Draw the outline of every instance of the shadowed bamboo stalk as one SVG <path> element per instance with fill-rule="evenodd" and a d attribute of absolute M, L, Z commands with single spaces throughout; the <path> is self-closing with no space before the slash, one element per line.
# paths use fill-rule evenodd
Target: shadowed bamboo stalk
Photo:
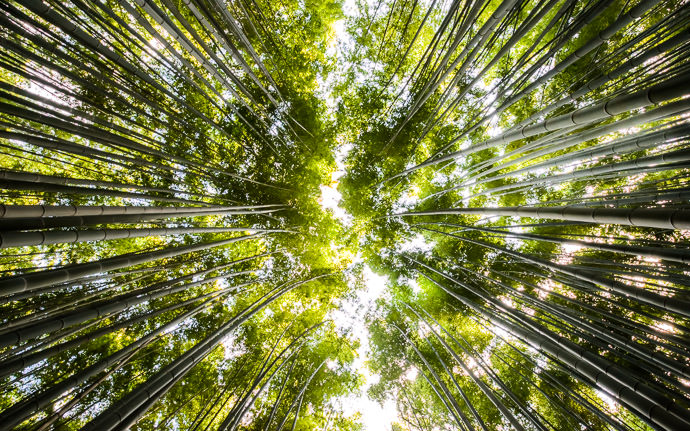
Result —
<path fill-rule="evenodd" d="M 154 285 L 142 292 L 138 291 L 126 294 L 94 304 L 90 304 L 70 310 L 54 317 L 41 319 L 0 334 L 0 347 L 6 347 L 36 337 L 93 319 L 100 319 L 125 310 L 136 305 L 202 285 L 221 280 L 226 280 L 232 277 L 250 274 L 252 270 L 226 274 L 172 287 L 160 288 Z M 255 282 L 251 281 L 234 286 L 236 288 L 247 287 Z"/>
<path fill-rule="evenodd" d="M 569 206 L 539 207 L 520 206 L 518 207 L 500 207 L 444 209 L 402 213 L 396 214 L 390 217 L 428 216 L 439 215 L 445 216 L 452 215 L 474 215 L 548 219 L 603 224 L 611 224 L 668 229 L 690 229 L 690 210 L 667 208 L 586 208 Z"/>
<path fill-rule="evenodd" d="M 305 283 L 321 278 L 331 276 L 326 274 L 275 288 L 246 308 L 178 358 L 135 389 L 123 399 L 115 403 L 85 426 L 84 430 L 107 430 L 120 429 L 120 424 L 129 416 L 137 411 L 141 406 L 149 406 L 163 395 L 167 391 L 160 389 L 178 381 L 215 348 L 222 339 L 244 322 L 289 291 Z"/>
<path fill-rule="evenodd" d="M 690 75 L 685 73 L 648 88 L 639 90 L 630 94 L 623 94 L 589 107 L 579 109 L 569 113 L 547 119 L 534 125 L 525 126 L 517 130 L 505 133 L 444 156 L 426 160 L 419 164 L 387 178 L 385 182 L 407 175 L 422 168 L 457 159 L 495 146 L 509 143 L 533 136 L 562 129 L 567 127 L 585 125 L 637 109 L 675 99 L 685 95 L 690 91 Z"/>
<path fill-rule="evenodd" d="M 151 206 L 61 206 L 39 205 L 10 205 L 0 204 L 0 219 L 25 218 L 50 217 L 75 217 L 121 215 L 164 214 L 178 214 L 208 212 L 208 216 L 249 210 L 274 211 L 285 208 L 284 206 L 275 204 L 270 205 L 224 206 L 185 207 Z"/>
<path fill-rule="evenodd" d="M 176 327 L 181 323 L 202 311 L 210 304 L 211 298 L 200 305 L 185 313 L 126 346 L 96 363 L 81 370 L 77 373 L 42 391 L 34 394 L 16 403 L 0 413 L 0 430 L 10 430 L 40 409 L 46 406 L 54 399 L 67 390 L 85 382 L 90 378 L 129 357 L 149 343 L 154 339 L 167 331 Z"/>
<path fill-rule="evenodd" d="M 622 244 L 611 244 L 599 242 L 592 242 L 568 238 L 555 237 L 535 234 L 521 233 L 517 233 L 504 230 L 459 224 L 439 223 L 432 222 L 428 224 L 452 227 L 458 227 L 469 230 L 492 233 L 505 236 L 538 241 L 550 242 L 562 245 L 574 245 L 594 250 L 609 251 L 637 256 L 642 256 L 649 257 L 682 263 L 690 263 L 690 256 L 687 250 L 678 248 L 662 247 L 641 246 Z M 420 227 L 425 224 L 419 224 Z"/>
<path fill-rule="evenodd" d="M 183 228 L 147 228 L 125 229 L 108 229 L 86 230 L 27 232 L 0 232 L 0 249 L 16 247 L 85 242 L 135 238 L 181 235 L 188 235 L 208 233 L 246 232 L 255 233 L 289 233 L 294 231 L 275 229 L 261 229 L 241 227 L 185 227 Z"/>
<path fill-rule="evenodd" d="M 582 281 L 607 288 L 611 292 L 622 297 L 632 298 L 641 303 L 673 312 L 685 317 L 690 317 L 690 300 L 673 296 L 666 296 L 660 293 L 646 289 L 637 288 L 616 280 L 612 280 L 581 268 L 573 267 L 552 262 L 486 242 L 476 240 L 444 232 L 427 229 L 462 241 L 482 246 L 545 268 L 568 275 Z"/>
<path fill-rule="evenodd" d="M 431 282 L 488 320 L 497 327 L 514 334 L 523 341 L 551 355 L 596 382 L 598 386 L 620 399 L 627 405 L 631 407 L 646 419 L 668 429 L 682 429 L 690 425 L 690 419 L 671 414 L 669 410 L 674 403 L 655 391 L 647 395 L 643 395 L 637 391 L 643 389 L 636 380 L 622 369 L 601 357 L 589 352 L 570 341 L 535 323 L 531 324 L 529 330 L 510 323 L 499 315 L 490 312 L 475 302 L 449 289 L 423 273 L 419 273 Z M 457 285 L 468 287 L 456 279 L 450 278 Z"/>
<path fill-rule="evenodd" d="M 38 271 L 32 273 L 0 278 L 0 295 L 5 296 L 30 290 L 53 286 L 55 290 L 59 289 L 58 283 L 74 280 L 87 276 L 109 271 L 125 268 L 140 264 L 177 256 L 230 244 L 239 241 L 260 237 L 261 233 L 206 243 L 182 246 L 136 254 L 123 255 L 104 259 L 99 261 L 68 265 L 60 268 Z"/>

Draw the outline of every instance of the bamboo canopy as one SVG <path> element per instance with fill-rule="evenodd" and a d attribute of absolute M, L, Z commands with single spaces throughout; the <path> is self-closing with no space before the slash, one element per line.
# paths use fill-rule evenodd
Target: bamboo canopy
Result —
<path fill-rule="evenodd" d="M 0 430 L 298 430 L 629 431 L 690 430 L 690 5 L 681 0 L 307 0 L 119 0 L 6 0 L 0 8 Z"/>

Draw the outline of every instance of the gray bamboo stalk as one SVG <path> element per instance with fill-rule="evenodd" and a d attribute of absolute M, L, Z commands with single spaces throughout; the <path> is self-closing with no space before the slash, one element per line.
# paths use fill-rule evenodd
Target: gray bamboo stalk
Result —
<path fill-rule="evenodd" d="M 519 206 L 517 207 L 484 207 L 445 209 L 400 213 L 392 216 L 398 217 L 448 215 L 474 215 L 550 219 L 601 224 L 610 224 L 667 229 L 690 229 L 690 210 L 658 207 L 652 208 L 587 208 L 568 206 L 540 207 Z"/>
<path fill-rule="evenodd" d="M 633 298 L 642 303 L 676 313 L 683 316 L 690 317 L 690 301 L 673 297 L 665 296 L 650 290 L 633 287 L 621 282 L 599 276 L 590 272 L 538 258 L 489 243 L 451 234 L 446 232 L 434 231 L 435 232 L 464 241 L 489 248 L 511 256 L 517 257 L 525 261 L 556 271 L 597 286 L 602 286 L 607 288 L 612 292 L 620 296 Z"/>
<path fill-rule="evenodd" d="M 480 297 L 490 304 L 492 304 L 499 309 L 505 309 L 504 305 L 497 301 L 494 295 L 487 290 L 483 288 L 476 289 L 442 272 L 435 269 L 430 266 L 411 257 L 406 257 L 419 266 L 427 269 L 452 281 Z M 525 294 L 519 293 L 517 295 L 543 311 L 553 313 L 567 320 L 571 319 L 551 305 L 544 301 L 535 300 Z M 667 370 L 673 369 L 683 375 L 687 372 L 683 367 L 678 364 L 667 363 L 666 358 L 658 355 L 642 352 L 641 355 L 646 356 L 651 361 L 658 360 L 663 363 Z M 467 268 L 462 269 L 481 279 L 485 279 L 500 286 L 505 289 L 514 294 L 519 291 L 515 289 L 489 277 Z M 617 338 L 614 344 L 618 344 L 623 343 L 626 348 L 630 347 L 632 351 L 636 349 L 632 346 L 629 346 L 624 338 Z M 587 322 L 578 320 L 568 320 L 578 327 L 582 326 L 587 327 Z M 605 339 L 607 335 L 600 331 L 594 331 Z M 608 349 L 609 345 L 605 345 L 601 348 Z M 527 317 L 520 317 L 521 322 Z M 591 310 L 595 307 L 585 307 Z M 637 337 L 632 332 L 631 337 Z M 539 263 L 536 260 L 530 263 Z M 595 345 L 597 341 L 591 340 Z M 574 304 L 579 305 L 579 300 Z M 675 369 L 678 365 L 682 368 Z M 617 328 L 621 330 L 625 332 L 623 328 Z M 512 308 L 509 313 L 513 313 Z M 553 320 L 551 324 L 556 324 Z M 479 245 L 484 243 L 477 242 Z M 559 324 L 556 326 L 563 326 Z"/>
<path fill-rule="evenodd" d="M 690 158 L 690 150 L 682 149 L 662 154 L 637 158 L 633 160 L 606 164 L 577 170 L 567 173 L 550 175 L 546 177 L 522 181 L 518 184 L 508 184 L 491 188 L 462 199 L 467 200 L 475 197 L 503 191 L 540 185 L 551 185 L 588 178 L 629 176 L 642 172 L 652 172 L 662 170 L 673 170 L 685 168 Z M 503 178 L 504 174 L 500 176 L 479 181 L 474 184 L 482 184 L 498 178 Z M 504 176 L 511 176 L 509 173 Z"/>
<path fill-rule="evenodd" d="M 627 338 L 605 330 L 604 321 L 591 316 L 587 317 L 596 321 L 592 323 L 584 319 L 580 311 L 574 311 L 570 308 L 562 306 L 535 298 L 500 281 L 479 273 L 468 268 L 464 268 L 469 272 L 479 278 L 484 279 L 502 288 L 513 297 L 545 312 L 550 313 L 572 326 L 574 334 L 579 332 L 584 337 L 590 336 L 593 343 L 597 344 L 596 338 L 604 339 L 603 348 L 607 348 L 611 345 L 617 346 L 622 349 L 624 353 L 631 353 L 629 360 L 663 378 L 669 370 L 684 378 L 690 377 L 690 368 L 683 365 L 663 354 L 642 347 L 637 343 Z M 656 369 L 651 369 L 642 365 L 639 361 L 646 361 Z M 638 338 L 633 333 L 631 337 Z"/>
<path fill-rule="evenodd" d="M 690 103 L 687 99 L 667 104 L 652 110 L 604 126 L 581 132 L 553 141 L 549 140 L 547 145 L 542 148 L 482 172 L 472 177 L 476 178 L 483 177 L 497 171 L 503 170 L 515 165 L 547 155 L 559 152 L 587 141 L 604 136 L 610 133 L 666 118 L 675 115 L 680 115 L 690 108 Z M 545 162 L 520 169 L 482 181 L 484 182 L 516 175 L 526 172 L 533 172 L 540 167 L 553 166 L 562 166 L 564 160 L 571 161 L 583 160 L 576 155 L 589 154 L 597 155 L 606 154 L 614 148 L 617 154 L 651 147 L 657 142 L 664 138 L 671 139 L 686 136 L 682 134 L 688 130 L 686 126 L 675 130 L 671 133 L 656 133 L 643 139 L 624 139 L 576 152 L 572 152 L 557 158 L 551 159 Z M 513 155 L 537 148 L 537 142 L 531 143 L 501 157 L 504 160 Z M 620 141 L 628 143 L 624 146 Z M 481 182 L 475 180 L 475 185 Z"/>
<path fill-rule="evenodd" d="M 581 47 L 560 62 L 546 73 L 535 80 L 517 94 L 508 98 L 501 106 L 509 106 L 521 99 L 539 86 L 553 77 L 588 54 L 614 36 L 614 35 L 640 17 L 646 12 L 658 4 L 662 0 L 643 0 L 625 13 L 605 29 L 598 33 Z"/>
<path fill-rule="evenodd" d="M 662 357 L 667 358 L 665 351 L 667 350 L 682 356 L 686 355 L 688 350 L 690 350 L 690 345 L 681 337 L 665 333 L 647 325 L 639 323 L 624 316 L 625 313 L 615 313 L 601 307 L 594 306 L 585 301 L 574 299 L 560 293 L 551 291 L 546 291 L 541 287 L 509 274 L 498 271 L 494 271 L 499 275 L 530 287 L 536 291 L 540 291 L 546 294 L 555 296 L 562 302 L 570 304 L 570 308 L 574 308 L 580 312 L 587 309 L 589 318 L 593 319 L 604 327 L 611 326 L 611 322 L 615 322 L 615 328 L 631 337 L 635 337 L 635 339 L 642 339 L 646 342 L 660 347 L 660 349 L 647 354 L 652 357 Z M 593 317 L 598 315 L 602 317 Z M 685 348 L 677 347 L 684 346 Z"/>
<path fill-rule="evenodd" d="M 0 431 L 10 430 L 35 413 L 49 404 L 54 399 L 64 392 L 73 388 L 121 361 L 147 344 L 157 337 L 205 309 L 211 300 L 206 300 L 205 302 L 191 310 L 179 316 L 105 358 L 50 387 L 27 397 L 0 413 Z"/>
<path fill-rule="evenodd" d="M 690 40 L 690 28 L 659 44 L 639 55 L 626 61 L 613 71 L 602 75 L 595 79 L 584 84 L 571 93 L 554 102 L 517 124 L 514 128 L 520 128 L 546 115 L 568 103 L 574 102 L 581 97 L 605 84 L 614 80 L 638 66 L 642 65 L 651 58 L 661 55 L 672 49 L 680 44 Z"/>
<path fill-rule="evenodd" d="M 279 286 L 273 289 L 253 303 L 171 363 L 165 367 L 144 383 L 140 385 L 122 399 L 112 405 L 84 427 L 84 431 L 108 431 L 119 428 L 122 421 L 143 406 L 149 406 L 164 394 L 161 388 L 184 377 L 189 370 L 206 357 L 219 342 L 243 323 L 287 292 L 305 283 L 321 278 L 330 276 L 332 274 L 326 274 L 290 284 L 286 286 Z"/>
<path fill-rule="evenodd" d="M 168 391 L 172 386 L 186 375 L 189 371 L 212 351 L 225 336 L 254 314 L 262 309 L 269 301 L 259 305 L 250 313 L 249 308 L 257 304 L 255 302 L 235 316 L 206 338 L 187 351 L 148 380 L 136 388 L 124 398 L 115 403 L 111 407 L 87 424 L 83 429 L 87 430 L 94 429 L 112 430 L 125 428 L 146 412 L 148 408 Z M 275 300 L 275 295 L 268 300 Z"/>
<path fill-rule="evenodd" d="M 487 427 L 482 418 L 476 410 L 464 390 L 460 386 L 456 379 L 452 370 L 448 366 L 441 356 L 439 352 L 429 338 L 424 335 L 422 335 L 427 344 L 432 350 L 436 358 L 442 366 L 445 372 L 451 380 L 455 388 L 461 396 L 465 404 L 470 411 L 475 420 L 484 431 L 488 431 Z M 411 308 L 410 304 L 404 303 L 409 308 Z M 472 429 L 469 425 L 468 428 Z M 413 309 L 413 312 L 417 313 Z"/>
<path fill-rule="evenodd" d="M 274 403 L 269 416 L 263 429 L 263 431 L 268 431 L 269 428 L 275 416 L 286 385 L 287 385 L 288 380 L 291 375 L 297 359 L 293 359 L 290 367 L 287 372 Z"/>
<path fill-rule="evenodd" d="M 0 377 L 2 377 L 27 368 L 47 358 L 75 347 L 94 339 L 140 322 L 146 321 L 164 313 L 175 310 L 209 297 L 218 297 L 226 291 L 223 290 L 219 291 L 215 291 L 180 302 L 174 304 L 169 306 L 104 327 L 64 342 L 30 354 L 22 354 L 19 358 L 7 361 L 3 361 L 0 365 Z"/>
<path fill-rule="evenodd" d="M 5 296 L 30 290 L 53 286 L 54 290 L 61 288 L 56 284 L 81 278 L 87 276 L 124 268 L 140 264 L 222 246 L 236 242 L 259 237 L 262 234 L 252 234 L 244 236 L 205 243 L 181 246 L 137 254 L 127 254 L 92 262 L 67 265 L 62 267 L 13 276 L 0 278 L 0 295 Z"/>
<path fill-rule="evenodd" d="M 621 424 L 618 419 L 605 412 L 599 407 L 595 405 L 588 399 L 583 397 L 567 385 L 562 383 L 559 379 L 552 375 L 549 369 L 539 364 L 532 356 L 527 355 L 499 333 L 488 325 L 476 318 L 472 318 L 479 324 L 508 346 L 526 360 L 534 365 L 540 372 L 540 376 L 549 382 L 550 385 L 560 390 L 589 411 L 618 431 L 630 431 L 630 427 L 626 425 Z M 571 411 L 566 404 L 561 407 L 568 415 L 575 415 L 580 422 L 585 422 L 581 416 Z M 557 362 L 551 362 L 554 367 L 561 370 L 566 373 L 573 372 L 565 366 Z M 453 341 L 458 345 L 458 340 Z"/>
<path fill-rule="evenodd" d="M 439 68 L 437 69 L 433 78 L 427 81 L 424 87 L 420 92 L 421 96 L 415 100 L 405 119 L 399 127 L 391 139 L 392 142 L 400 131 L 428 99 L 466 55 L 471 51 L 477 53 L 473 48 L 486 40 L 491 34 L 491 32 L 494 28 L 511 8 L 516 4 L 516 0 L 503 0 L 487 21 L 468 43 L 463 47 L 463 51 L 459 54 L 451 65 L 446 68 L 445 72 L 441 73 Z M 450 56 L 451 50 L 449 50 L 446 59 Z M 471 58 L 464 64 L 468 65 Z"/>
<path fill-rule="evenodd" d="M 144 292 L 136 291 L 132 293 L 125 294 L 94 304 L 88 304 L 55 316 L 26 324 L 16 328 L 9 332 L 0 334 L 0 346 L 5 347 L 19 343 L 44 334 L 62 329 L 94 319 L 98 319 L 121 312 L 133 306 L 208 283 L 233 277 L 249 274 L 254 272 L 250 270 L 218 276 L 172 287 L 159 288 L 155 285 L 144 290 Z M 253 281 L 240 284 L 236 288 L 244 287 L 255 283 Z"/>
<path fill-rule="evenodd" d="M 392 323 L 391 325 L 401 334 L 422 362 L 426 368 L 431 374 L 445 396 L 444 404 L 448 407 L 449 412 L 454 418 L 459 428 L 463 428 L 463 424 L 468 430 L 473 430 L 471 423 L 458 404 L 457 401 L 441 378 L 418 348 L 414 342 L 398 325 Z M 438 395 L 443 400 L 439 393 Z"/>
<path fill-rule="evenodd" d="M 0 189 L 16 191 L 28 191 L 49 193 L 94 196 L 105 196 L 122 198 L 127 199 L 138 199 L 179 204 L 198 204 L 203 202 L 181 198 L 161 196 L 155 196 L 148 194 L 108 189 L 76 186 L 62 185 L 13 180 L 0 180 Z"/>
<path fill-rule="evenodd" d="M 145 186 L 136 184 L 97 180 L 76 178 L 42 174 L 31 172 L 24 172 L 5 170 L 0 170 L 0 179 L 28 182 L 68 185 L 73 184 L 85 186 L 109 187 L 142 190 L 150 192 L 155 192 L 175 194 L 196 194 L 181 190 L 169 189 Z M 205 195 L 199 195 L 203 197 L 212 198 L 215 196 Z"/>
<path fill-rule="evenodd" d="M 557 33 L 546 46 L 552 45 L 550 50 L 539 59 L 519 78 L 511 86 L 517 86 L 526 80 L 540 68 L 550 61 L 562 46 L 607 9 L 613 2 L 609 0 L 597 2 L 574 20 Z M 526 64 L 529 59 L 530 54 L 537 48 L 538 44 L 565 15 L 567 18 L 567 12 L 572 6 L 572 4 L 565 3 L 543 30 L 536 40 L 519 60 L 516 65 L 512 68 L 512 75 L 510 72 L 506 74 L 507 77 L 492 88 L 489 92 L 502 94 L 504 90 L 497 90 L 497 88 L 508 87 L 504 82 Z M 486 115 L 488 108 L 486 108 L 484 117 L 463 132 L 462 134 L 451 141 L 433 155 L 430 159 L 434 158 L 449 148 L 465 136 L 472 132 L 485 123 L 495 114 L 502 111 L 496 110 Z"/>
<path fill-rule="evenodd" d="M 47 337 L 42 346 L 34 347 L 19 353 L 10 351 L 8 357 L 12 358 L 13 362 L 9 363 L 4 360 L 0 363 L 0 376 L 7 374 L 28 366 L 40 360 L 79 345 L 88 340 L 108 333 L 120 328 L 148 319 L 163 312 L 176 309 L 204 298 L 217 295 L 218 291 L 215 291 L 160 309 L 116 323 L 98 329 L 82 336 L 77 337 L 63 343 L 49 347 L 46 346 L 73 334 L 70 330 L 59 338 Z M 129 293 L 138 295 L 145 292 L 168 287 L 180 282 L 203 276 L 215 271 L 219 271 L 230 267 L 274 254 L 275 252 L 264 253 L 236 260 L 216 267 L 201 271 L 172 280 L 163 282 Z M 2 325 L 3 332 L 15 327 L 23 325 L 27 322 L 33 322 L 39 319 L 28 319 L 19 318 Z M 38 318 L 42 320 L 45 316 L 34 312 L 31 316 L 38 314 Z M 74 330 L 76 331 L 83 330 L 82 326 Z M 49 315 L 54 316 L 55 312 Z M 20 367 L 15 369 L 15 365 Z"/>
<path fill-rule="evenodd" d="M 429 131 L 436 122 L 445 116 L 448 111 L 451 110 L 457 101 L 462 100 L 464 97 L 497 62 L 509 52 L 544 16 L 548 12 L 557 4 L 559 0 L 552 0 L 539 8 L 533 9 L 523 23 L 519 28 L 486 65 L 472 79 L 454 98 L 456 102 L 451 104 L 445 111 L 438 120 L 430 122 L 425 128 L 425 133 Z M 435 117 L 441 109 L 441 104 L 447 99 L 458 84 L 459 80 L 463 74 L 458 72 L 444 92 L 444 96 L 432 115 Z M 561 7 L 565 7 L 569 2 L 565 2 Z"/>
<path fill-rule="evenodd" d="M 213 121 L 167 89 L 141 70 L 130 63 L 96 39 L 58 13 L 52 8 L 44 3 L 40 0 L 28 0 L 24 2 L 24 6 L 28 8 L 33 12 L 55 25 L 76 39 L 86 47 L 96 53 L 102 55 L 128 72 L 133 74 L 148 84 L 177 101 L 186 109 L 215 126 L 222 133 L 226 132 Z M 174 157 L 163 153 L 162 156 L 172 158 L 184 163 L 188 163 L 199 164 L 178 157 Z"/>
<path fill-rule="evenodd" d="M 202 207 L 200 211 L 194 212 L 172 213 L 132 214 L 115 215 L 60 217 L 49 217 L 17 218 L 5 219 L 0 227 L 1 230 L 25 230 L 51 228 L 87 226 L 103 224 L 131 224 L 182 217 L 202 217 L 212 215 L 247 215 L 251 214 L 264 215 L 274 212 L 272 209 L 260 210 L 230 211 L 205 211 Z"/>
<path fill-rule="evenodd" d="M 202 424 L 208 415 L 215 409 L 218 404 L 220 407 L 210 419 L 207 426 L 205 427 L 204 431 L 206 431 L 210 425 L 215 419 L 221 411 L 223 407 L 236 392 L 236 388 L 233 388 L 225 399 L 224 398 L 226 393 L 230 390 L 231 384 L 236 377 L 244 370 L 245 366 L 248 362 L 247 358 L 245 358 L 237 369 L 233 374 L 233 375 L 224 386 L 224 388 L 213 403 L 206 409 L 201 409 L 206 411 L 202 416 L 198 418 L 192 423 L 193 427 L 190 427 L 189 431 L 196 431 Z"/>
<path fill-rule="evenodd" d="M 666 191 L 661 191 L 656 189 L 627 193 L 600 194 L 596 196 L 545 201 L 544 204 L 556 204 L 571 203 L 575 206 L 589 206 L 593 204 L 597 206 L 622 206 L 637 205 L 641 204 L 646 205 L 674 203 L 680 203 L 690 200 L 690 188 L 682 188 Z"/>
<path fill-rule="evenodd" d="M 225 429 L 234 419 L 236 414 L 240 414 L 243 409 L 249 405 L 248 401 L 253 391 L 261 381 L 266 374 L 280 357 L 280 355 L 270 364 L 271 359 L 277 348 L 287 331 L 291 328 L 294 323 L 294 320 L 290 325 L 286 326 L 273 344 L 271 349 L 261 365 L 261 367 L 255 375 L 251 385 L 247 385 L 243 390 L 244 395 L 237 401 L 225 418 L 219 429 Z M 287 349 L 285 349 L 280 353 L 285 353 Z"/>
<path fill-rule="evenodd" d="M 555 243 L 562 245 L 575 245 L 594 250 L 607 251 L 632 255 L 637 256 L 642 256 L 655 258 L 682 263 L 690 263 L 690 254 L 687 249 L 678 248 L 662 247 L 641 246 L 622 244 L 612 244 L 597 242 L 591 242 L 567 238 L 553 237 L 535 234 L 523 233 L 519 233 L 496 229 L 483 227 L 458 224 L 452 224 L 451 227 L 460 227 L 464 229 L 493 233 L 510 237 Z"/>
<path fill-rule="evenodd" d="M 92 160 L 101 160 L 118 165 L 123 166 L 130 170 L 136 170 L 145 172 L 144 167 L 161 170 L 154 174 L 169 179 L 172 172 L 184 173 L 184 170 L 149 161 L 143 159 L 95 149 L 69 141 L 52 137 L 40 137 L 22 133 L 12 132 L 0 131 L 0 137 L 19 140 L 38 147 L 72 155 L 80 156 L 88 158 Z M 174 184 L 183 185 L 178 182 L 173 181 Z M 3 124 L 10 128 L 10 124 Z"/>
<path fill-rule="evenodd" d="M 106 380 L 115 372 L 127 363 L 136 352 L 131 352 L 129 356 L 127 356 L 100 377 L 62 406 L 49 416 L 42 421 L 36 429 L 36 431 L 47 431 L 54 423 L 67 414 L 72 408 L 78 404 L 90 393 L 94 390 Z"/>
<path fill-rule="evenodd" d="M 52 217 L 73 217 L 115 215 L 126 215 L 176 213 L 180 214 L 207 211 L 213 211 L 208 215 L 217 215 L 227 212 L 250 210 L 264 210 L 268 209 L 277 210 L 285 207 L 282 205 L 276 204 L 264 205 L 230 206 L 184 207 L 160 206 L 75 206 L 71 205 L 65 206 L 35 205 L 10 205 L 0 204 L 0 219 L 19 218 Z"/>
<path fill-rule="evenodd" d="M 293 231 L 277 229 L 257 229 L 245 227 L 185 227 L 183 228 L 148 228 L 126 229 L 108 229 L 30 232 L 0 232 L 0 249 L 15 247 L 34 246 L 40 246 L 54 244 L 74 243 L 94 241 L 104 241 L 122 239 L 179 235 L 190 235 L 208 233 L 244 232 L 257 233 L 274 233 L 281 232 L 285 233 Z"/>
<path fill-rule="evenodd" d="M 323 324 L 324 323 L 318 323 L 308 328 L 292 340 L 292 342 L 281 351 L 271 363 L 267 363 L 271 356 L 268 357 L 262 370 L 256 377 L 252 386 L 252 390 L 248 390 L 244 399 L 233 408 L 218 429 L 221 430 L 234 430 L 243 417 L 246 413 L 248 408 L 253 405 L 282 367 L 296 354 L 297 354 L 306 341 L 303 339 L 307 334 Z M 265 381 L 261 387 L 250 397 L 252 391 L 276 364 L 291 348 L 292 350 L 282 361 Z M 303 341 L 296 345 L 299 340 Z M 276 346 L 280 340 L 276 341 Z"/>
<path fill-rule="evenodd" d="M 644 390 L 641 384 L 622 368 L 601 357 L 589 352 L 572 342 L 544 328 L 533 323 L 531 331 L 506 321 L 498 315 L 489 311 L 463 296 L 447 288 L 441 284 L 425 275 L 426 278 L 450 295 L 482 316 L 496 326 L 515 335 L 525 342 L 536 347 L 541 351 L 548 353 L 590 379 L 607 392 L 620 399 L 627 405 L 631 407 L 640 415 L 666 429 L 675 430 L 681 430 L 688 427 L 690 420 L 677 415 L 677 411 L 670 412 L 675 403 L 659 394 L 641 394 L 639 390 Z M 467 286 L 455 279 L 454 282 L 462 286 Z"/>
<path fill-rule="evenodd" d="M 636 109 L 660 103 L 683 96 L 690 91 L 690 73 L 684 73 L 648 88 L 639 90 L 630 94 L 623 94 L 606 101 L 599 102 L 592 106 L 578 109 L 570 113 L 547 119 L 537 124 L 523 127 L 514 131 L 505 133 L 469 147 L 449 154 L 445 156 L 428 159 L 417 165 L 392 176 L 385 180 L 386 182 L 406 175 L 419 169 L 472 154 L 482 150 L 540 134 L 558 130 L 567 127 L 584 125 L 611 117 Z"/>
<path fill-rule="evenodd" d="M 448 351 L 465 373 L 467 373 L 473 381 L 480 389 L 484 394 L 516 430 L 524 430 L 524 428 L 514 415 L 496 395 L 492 389 L 487 385 L 468 367 L 464 361 L 458 354 L 437 332 L 424 318 L 408 305 L 419 318 L 424 321 L 444 347 Z M 436 323 L 451 339 L 457 345 L 461 347 L 463 351 L 467 356 L 471 356 L 469 352 L 437 321 L 425 311 L 423 312 Z"/>
<path fill-rule="evenodd" d="M 0 332 L 5 332 L 12 328 L 53 316 L 57 315 L 80 304 L 88 303 L 94 298 L 112 289 L 106 288 L 102 290 L 94 290 L 84 294 L 72 298 L 73 300 L 66 303 L 60 303 L 56 305 L 48 304 L 39 311 L 36 311 L 29 314 L 23 314 L 17 309 L 17 315 L 22 316 L 3 322 L 0 326 Z M 151 275 L 150 273 L 138 276 L 127 280 L 117 287 L 124 290 L 130 285 L 137 283 Z"/>
<path fill-rule="evenodd" d="M 63 283 L 60 283 L 60 288 L 68 288 L 83 283 L 89 285 L 95 282 L 100 282 L 104 284 L 109 280 L 125 275 L 145 272 L 146 273 L 150 273 L 158 270 L 167 269 L 173 266 L 179 266 L 179 262 L 171 264 L 163 265 L 159 267 L 148 267 L 106 274 L 101 274 L 89 276 Z M 8 296 L 5 300 L 8 302 L 13 301 L 18 301 L 33 297 L 42 293 L 42 289 L 37 289 L 35 290 L 30 290 L 20 293 Z M 83 297 L 84 299 L 88 299 L 98 294 L 95 290 Z M 131 280 L 125 280 L 125 283 L 129 283 Z M 48 290 L 53 289 L 50 286 Z"/>
<path fill-rule="evenodd" d="M 295 399 L 290 406 L 278 428 L 276 430 L 281 431 L 287 421 L 289 415 L 301 397 L 303 397 L 308 387 L 311 382 L 321 369 L 325 365 L 329 358 L 325 358 L 320 364 L 308 378 Z"/>
<path fill-rule="evenodd" d="M 600 157 L 620 155 L 653 147 L 663 143 L 667 143 L 675 141 L 682 138 L 686 138 L 690 133 L 690 126 L 685 124 L 681 124 L 671 128 L 654 132 L 620 138 L 602 145 L 597 145 L 580 150 L 570 152 L 561 156 L 553 157 L 546 161 L 513 171 L 510 175 L 517 175 L 521 173 L 565 165 L 565 164 L 583 161 L 593 161 Z M 482 172 L 481 175 L 486 175 L 486 172 Z M 580 142 L 585 141 L 578 138 Z M 587 135 L 583 137 L 587 140 Z M 503 165 L 500 169 L 504 169 Z"/>

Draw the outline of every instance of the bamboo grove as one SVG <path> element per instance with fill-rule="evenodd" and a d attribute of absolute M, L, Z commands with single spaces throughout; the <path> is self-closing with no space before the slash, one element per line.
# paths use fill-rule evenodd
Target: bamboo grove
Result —
<path fill-rule="evenodd" d="M 346 405 L 363 390 L 376 401 L 393 400 L 397 413 L 392 430 L 690 430 L 690 208 L 690 125 L 690 5 L 681 0 L 278 0 L 0 0 L 0 429 L 175 430 L 366 430 L 361 415 Z M 363 350 L 355 330 L 338 320 L 344 304 L 367 287 L 362 278 L 365 265 L 388 278 L 385 294 L 352 318 L 369 330 L 366 365 L 378 381 L 369 384 L 354 363 Z M 322 190 L 338 169 L 345 170 L 337 186 L 350 219 L 341 219 L 323 206 Z"/>

